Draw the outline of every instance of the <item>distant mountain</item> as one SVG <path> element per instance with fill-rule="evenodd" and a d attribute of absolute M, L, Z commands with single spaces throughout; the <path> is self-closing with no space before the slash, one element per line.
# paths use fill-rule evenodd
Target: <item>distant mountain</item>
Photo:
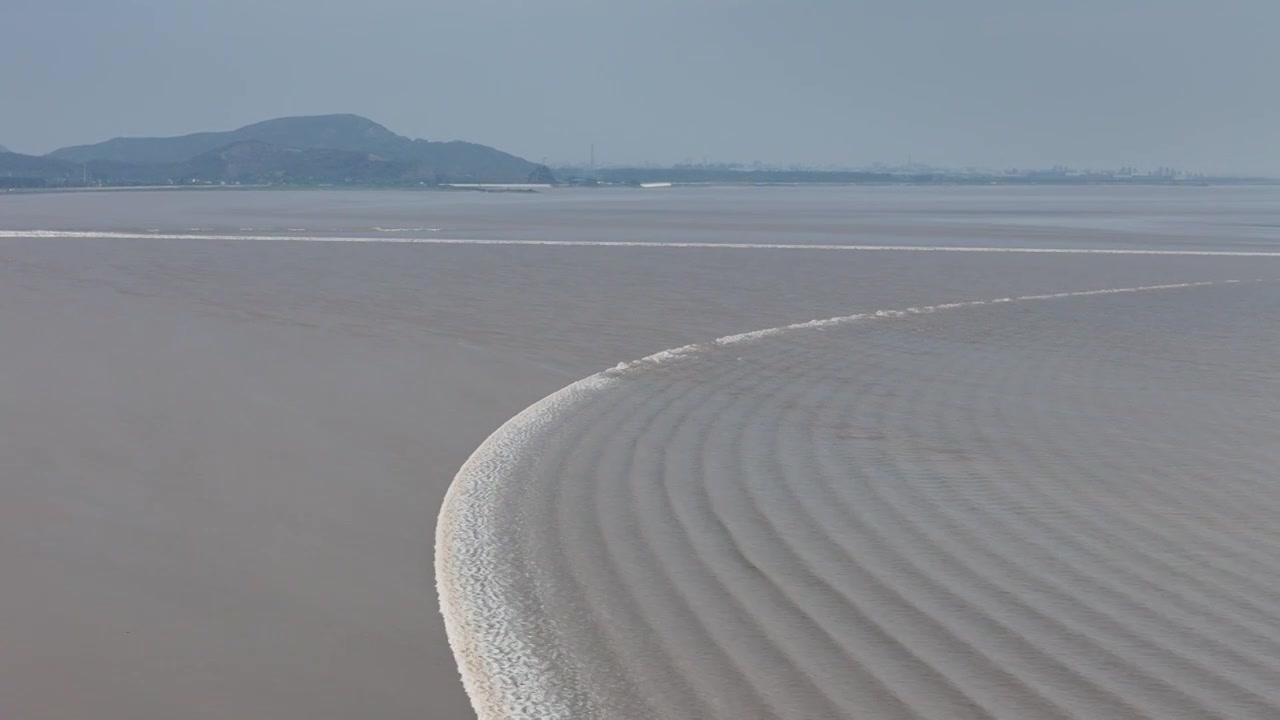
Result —
<path fill-rule="evenodd" d="M 410 181 L 416 183 L 431 178 L 414 172 L 414 168 L 407 162 L 383 160 L 371 154 L 340 150 L 301 148 L 286 148 L 254 141 L 233 144 L 179 163 L 149 164 L 127 163 L 109 159 L 71 162 L 62 159 L 14 154 L 0 154 L 0 187 L 25 187 L 70 186 L 91 184 L 132 185 L 203 184 L 212 183 L 269 184 L 392 184 Z"/>
<path fill-rule="evenodd" d="M 63 178 L 71 172 L 72 164 L 64 161 L 46 157 L 32 156 L 9 152 L 0 153 L 0 177 L 30 177 L 46 179 Z"/>
<path fill-rule="evenodd" d="M 369 153 L 335 149 L 283 147 L 259 141 L 243 141 L 206 153 L 176 166 L 174 174 L 195 179 L 214 178 L 226 182 L 315 184 L 336 182 L 350 184 L 385 183 L 430 180 L 435 178 L 415 172 L 416 168 L 407 162 L 388 159 Z"/>
<path fill-rule="evenodd" d="M 174 137 L 147 138 L 143 137 L 117 138 L 96 144 L 68 147 L 53 151 L 51 157 L 77 162 L 93 160 L 110 160 L 146 164 L 180 163 L 202 154 L 240 142 L 255 141 L 288 147 L 313 148 L 375 152 L 386 152 L 413 142 L 361 116 L 343 114 L 272 119 L 225 132 L 206 132 Z"/>
<path fill-rule="evenodd" d="M 0 146 L 0 153 L 9 153 L 12 152 L 5 147 L 6 146 L 1 145 Z"/>
<path fill-rule="evenodd" d="M 280 182 L 501 182 L 550 181 L 551 175 L 545 167 L 484 145 L 462 142 L 432 142 L 405 138 L 370 120 L 353 114 L 277 118 L 225 132 L 209 132 L 168 138 L 117 138 L 96 144 L 63 148 L 48 154 L 48 158 L 76 163 L 110 162 L 138 166 L 166 166 L 171 173 L 181 171 L 187 180 L 230 181 L 248 176 L 285 178 Z"/>
<path fill-rule="evenodd" d="M 160 176 L 165 174 L 158 168 L 152 168 L 111 161 L 97 161 L 86 163 L 74 163 L 46 156 L 33 156 L 15 153 L 0 153 L 0 188 L 82 185 L 90 181 L 104 181 L 114 184 L 131 184 L 168 182 Z"/>

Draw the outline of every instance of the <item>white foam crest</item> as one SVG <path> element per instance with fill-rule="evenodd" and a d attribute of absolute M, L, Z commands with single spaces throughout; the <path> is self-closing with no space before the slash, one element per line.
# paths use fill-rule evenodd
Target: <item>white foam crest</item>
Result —
<path fill-rule="evenodd" d="M 479 245 L 620 248 L 718 249 L 725 250 L 863 251 L 983 253 L 1032 254 L 1090 254 L 1113 255 L 1236 257 L 1280 257 L 1280 251 L 1125 249 L 1119 248 L 1072 248 L 873 245 L 750 243 L 540 240 L 461 238 L 378 236 L 341 236 L 236 234 L 138 233 L 103 231 L 35 230 L 0 230 L 0 238 L 131 239 L 209 240 L 224 241 L 364 242 L 371 243 L 416 243 L 442 245 Z M 374 228 L 380 233 L 400 233 L 400 229 Z M 426 228 L 434 233 L 439 228 Z M 240 228 L 248 232 L 254 228 Z"/>
<path fill-rule="evenodd" d="M 1054 299 L 1196 287 L 1218 284 L 1235 284 L 1247 281 L 1237 279 L 1233 280 L 1168 284 L 1032 295 L 950 303 L 891 310 L 881 310 L 823 319 L 817 319 L 785 326 L 754 331 L 719 338 L 710 344 L 721 346 L 735 345 L 791 331 L 827 327 L 861 320 L 877 318 L 895 318 L 909 315 L 928 314 L 944 310 L 1024 301 Z M 672 351 L 664 351 L 664 360 L 670 360 L 669 352 L 684 356 L 692 349 L 705 346 L 691 345 Z M 620 370 L 642 365 L 648 358 L 630 363 L 621 363 L 616 369 Z M 1251 282 L 1265 282 L 1263 278 Z"/>
<path fill-rule="evenodd" d="M 598 373 L 572 384 L 528 407 L 493 433 L 464 464 L 447 491 L 439 517 L 436 535 L 435 567 L 440 604 L 448 636 L 466 690 L 480 718 L 574 717 L 576 689 L 562 681 L 568 667 L 552 644 L 526 642 L 545 631 L 540 618 L 521 615 L 522 590 L 502 574 L 509 557 L 498 540 L 504 519 L 498 517 L 499 495 L 518 479 L 534 441 L 562 414 L 570 412 L 575 405 L 617 382 Z"/>
<path fill-rule="evenodd" d="M 647 367 L 666 363 L 693 354 L 704 347 L 698 344 L 691 344 L 684 346 L 662 351 L 635 361 L 623 362 L 604 372 L 613 373 L 634 369 L 640 367 Z"/>
<path fill-rule="evenodd" d="M 499 545 L 508 521 L 499 515 L 500 496 L 521 482 L 522 472 L 536 457 L 535 444 L 563 416 L 585 401 L 621 384 L 622 378 L 688 358 L 715 347 L 738 345 L 795 331 L 826 328 L 866 320 L 888 319 L 994 304 L 1178 289 L 1247 282 L 1233 280 L 1218 282 L 1193 282 L 1029 295 L 865 312 L 728 335 L 710 342 L 668 349 L 582 379 L 530 406 L 495 431 L 464 463 L 446 494 L 437 525 L 435 566 L 441 609 L 451 645 L 467 691 L 481 720 L 536 717 L 576 717 L 591 703 L 588 689 L 573 687 L 574 666 L 553 643 L 539 642 L 538 638 L 554 637 L 543 618 L 522 615 L 518 608 L 529 599 L 518 578 L 503 574 L 511 556 Z"/>

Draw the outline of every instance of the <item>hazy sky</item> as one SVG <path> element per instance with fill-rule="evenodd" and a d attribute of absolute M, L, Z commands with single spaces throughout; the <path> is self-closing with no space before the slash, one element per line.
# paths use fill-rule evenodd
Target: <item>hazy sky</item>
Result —
<path fill-rule="evenodd" d="M 584 161 L 594 141 L 600 162 L 752 161 L 853 165 L 907 160 L 950 166 L 1179 166 L 1190 170 L 1280 173 L 1280 0 L 466 0 L 3 0 L 0 4 L 0 43 L 7 61 L 0 71 L 0 144 L 25 153 L 124 135 L 162 135 L 232 127 L 280 115 L 350 112 L 366 115 L 403 134 L 431 139 L 464 139 L 491 144 L 534 160 Z"/>

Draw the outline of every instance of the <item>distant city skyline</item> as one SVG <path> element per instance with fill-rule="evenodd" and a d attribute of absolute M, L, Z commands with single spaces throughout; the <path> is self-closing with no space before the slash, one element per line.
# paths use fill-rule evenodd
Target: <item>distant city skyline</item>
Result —
<path fill-rule="evenodd" d="M 0 144 L 30 154 L 121 136 L 162 136 L 232 128 L 272 117 L 339 112 L 363 114 L 406 136 L 485 143 L 535 161 L 583 162 L 594 142 L 598 163 L 675 164 L 689 159 L 848 167 L 915 162 L 954 168 L 1171 166 L 1213 174 L 1280 175 L 1280 99 L 1272 76 L 1280 55 L 1272 29 L 1280 25 L 1280 4 L 1270 0 L 1082 0 L 1072 3 L 918 0 L 887 4 L 830 0 L 591 3 L 581 0 L 434 2 L 367 0 L 363 3 L 227 0 L 216 4 L 166 1 L 8 0 L 0 40 L 22 69 L 0 74 Z"/>
<path fill-rule="evenodd" d="M 771 163 L 758 160 L 746 161 L 686 158 L 682 161 L 670 163 L 607 161 L 556 160 L 544 157 L 536 160 L 551 167 L 585 169 L 592 166 L 602 169 L 613 168 L 673 167 L 806 171 L 888 171 L 901 172 L 910 170 L 986 174 L 996 174 L 1030 172 L 1060 172 L 1066 174 L 1105 174 L 1124 175 L 1202 176 L 1211 174 L 1199 170 L 1162 165 L 1141 167 L 1126 163 L 1081 167 L 1061 163 L 1040 167 L 1000 167 L 980 164 L 961 166 L 938 165 L 911 159 L 900 162 L 874 162 L 862 164 L 833 164 Z M 1276 175 L 1256 175 L 1260 177 L 1276 177 Z"/>

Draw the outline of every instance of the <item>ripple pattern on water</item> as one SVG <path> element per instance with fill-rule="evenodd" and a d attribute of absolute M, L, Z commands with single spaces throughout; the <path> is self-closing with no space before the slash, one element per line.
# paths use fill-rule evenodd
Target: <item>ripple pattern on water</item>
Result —
<path fill-rule="evenodd" d="M 1040 295 L 867 313 L 737 336 L 656 354 L 577 383 L 531 407 L 494 434 L 461 470 L 442 512 L 436 553 L 442 606 L 469 693 L 482 717 L 757 718 L 1274 718 L 1280 712 L 1280 536 L 1273 528 L 1280 499 L 1280 375 L 1274 363 L 1280 340 L 1271 319 L 1280 291 L 1273 283 L 1193 283 Z"/>

